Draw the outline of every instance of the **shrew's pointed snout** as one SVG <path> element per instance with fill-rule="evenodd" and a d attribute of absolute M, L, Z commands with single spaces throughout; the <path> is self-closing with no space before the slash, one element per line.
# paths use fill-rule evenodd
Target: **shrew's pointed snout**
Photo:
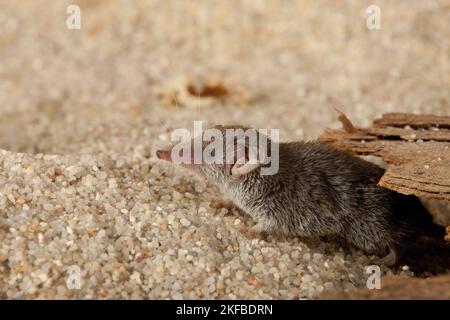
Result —
<path fill-rule="evenodd" d="M 158 158 L 159 159 L 167 161 L 172 161 L 171 156 L 171 150 L 157 150 L 156 153 L 156 155 Z"/>

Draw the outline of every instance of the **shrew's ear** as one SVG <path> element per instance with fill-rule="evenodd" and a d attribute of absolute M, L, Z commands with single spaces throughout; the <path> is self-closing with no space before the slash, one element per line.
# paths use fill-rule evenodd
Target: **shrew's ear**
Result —
<path fill-rule="evenodd" d="M 256 148 L 249 148 L 249 146 L 244 144 L 239 146 L 239 142 L 235 151 L 239 155 L 235 158 L 236 160 L 231 169 L 231 175 L 235 177 L 239 177 L 244 175 L 258 168 L 261 164 L 257 158 L 257 152 Z"/>

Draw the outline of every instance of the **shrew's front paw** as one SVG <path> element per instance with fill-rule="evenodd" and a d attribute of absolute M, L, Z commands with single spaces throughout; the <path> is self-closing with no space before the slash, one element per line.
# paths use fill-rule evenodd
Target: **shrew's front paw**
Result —
<path fill-rule="evenodd" d="M 224 208 L 230 211 L 235 207 L 233 202 L 232 201 L 227 199 L 223 199 L 215 198 L 216 199 L 212 199 L 210 203 L 210 207 L 216 209 L 220 209 Z"/>

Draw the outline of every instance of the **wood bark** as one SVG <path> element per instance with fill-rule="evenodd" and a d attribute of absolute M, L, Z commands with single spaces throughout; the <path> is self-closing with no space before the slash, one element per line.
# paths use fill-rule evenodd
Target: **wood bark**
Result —
<path fill-rule="evenodd" d="M 388 165 L 385 173 L 379 182 L 379 185 L 404 194 L 413 194 L 418 196 L 439 199 L 450 200 L 450 117 L 430 115 L 420 115 L 396 113 L 388 113 L 373 121 L 373 126 L 369 128 L 359 128 L 354 126 L 344 114 L 340 112 L 339 119 L 342 124 L 343 129 L 328 129 L 319 137 L 318 142 L 329 144 L 341 150 L 361 155 L 372 155 L 381 157 Z"/>

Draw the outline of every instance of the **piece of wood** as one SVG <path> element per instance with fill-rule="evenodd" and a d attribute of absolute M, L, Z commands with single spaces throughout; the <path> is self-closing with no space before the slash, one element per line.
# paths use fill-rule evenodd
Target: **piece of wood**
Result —
<path fill-rule="evenodd" d="M 346 292 L 329 292 L 320 297 L 322 299 L 335 299 L 339 300 L 360 299 L 402 299 L 406 300 L 421 299 L 431 299 L 435 300 L 439 299 L 446 300 L 450 299 L 450 275 L 448 274 L 425 279 L 396 276 L 381 278 L 381 290 L 374 289 L 370 291 L 367 287 L 363 287 Z"/>
<path fill-rule="evenodd" d="M 342 124 L 344 130 L 349 133 L 356 133 L 357 130 L 356 129 L 351 122 L 347 117 L 340 109 L 336 108 L 335 109 L 338 113 L 339 114 L 338 119 Z"/>
<path fill-rule="evenodd" d="M 412 128 L 429 128 L 433 127 L 442 128 L 450 128 L 450 116 L 425 115 L 421 115 L 401 113 L 384 113 L 381 118 L 374 120 L 374 127 L 403 127 L 408 126 Z"/>
<path fill-rule="evenodd" d="M 423 130 L 425 129 L 417 130 L 400 128 L 392 127 L 387 127 L 383 128 L 364 128 L 359 130 L 366 135 L 373 136 L 379 138 L 393 140 L 418 141 L 450 141 L 450 130 L 446 129 L 434 128 L 431 130 Z"/>
<path fill-rule="evenodd" d="M 339 149 L 361 155 L 372 155 L 381 157 L 388 165 L 386 172 L 380 181 L 379 185 L 402 193 L 438 199 L 450 200 L 450 129 L 450 117 L 426 115 L 418 115 L 394 113 L 389 113 L 374 121 L 374 126 L 370 128 L 356 128 L 345 115 L 340 114 L 339 119 L 342 123 L 343 129 L 328 129 L 319 137 L 318 142 L 329 144 Z"/>

